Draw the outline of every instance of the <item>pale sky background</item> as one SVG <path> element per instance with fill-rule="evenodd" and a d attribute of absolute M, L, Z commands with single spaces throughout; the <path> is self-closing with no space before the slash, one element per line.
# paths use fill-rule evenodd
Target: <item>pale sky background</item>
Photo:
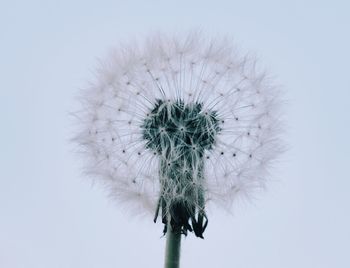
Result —
<path fill-rule="evenodd" d="M 106 198 L 106 194 L 99 185 L 92 185 L 81 173 L 77 155 L 73 154 L 69 139 L 72 134 L 69 112 L 77 108 L 76 94 L 92 76 L 97 57 L 103 58 L 109 48 L 121 41 L 157 30 L 171 33 L 200 28 L 209 35 L 219 33 L 232 35 L 240 47 L 256 53 L 262 63 L 284 87 L 289 104 L 286 113 L 288 151 L 274 170 L 266 192 L 262 193 L 254 202 L 240 205 L 231 216 L 217 209 L 209 212 L 210 222 L 203 241 L 190 235 L 183 241 L 181 267 L 256 268 L 350 268 L 350 51 L 350 4 L 347 0 L 241 1 L 184 1 L 107 1 L 69 0 L 51 1 L 0 1 L 0 268 L 68 268 L 163 267 L 165 239 L 161 238 L 162 224 L 153 224 L 152 219 L 131 218 L 117 204 Z"/>

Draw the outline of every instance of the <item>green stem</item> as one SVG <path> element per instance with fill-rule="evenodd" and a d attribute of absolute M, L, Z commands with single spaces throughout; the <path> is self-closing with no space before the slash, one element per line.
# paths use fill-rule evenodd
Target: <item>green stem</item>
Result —
<path fill-rule="evenodd" d="M 169 223 L 168 227 L 166 244 L 165 263 L 165 268 L 179 268 L 180 258 L 181 238 L 181 231 L 179 230 L 173 230 Z"/>

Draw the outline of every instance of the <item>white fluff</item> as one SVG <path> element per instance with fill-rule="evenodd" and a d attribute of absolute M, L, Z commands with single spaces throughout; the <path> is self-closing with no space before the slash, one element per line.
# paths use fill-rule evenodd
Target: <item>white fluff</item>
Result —
<path fill-rule="evenodd" d="M 279 90 L 271 85 L 265 73 L 256 71 L 255 61 L 239 56 L 228 41 L 206 40 L 198 34 L 191 34 L 183 38 L 160 35 L 153 36 L 142 44 L 117 48 L 99 68 L 96 81 L 82 93 L 82 108 L 77 114 L 79 121 L 79 133 L 75 139 L 86 159 L 85 170 L 103 182 L 110 190 L 111 196 L 135 208 L 142 213 L 146 211 L 154 213 L 160 192 L 159 183 L 159 157 L 145 147 L 145 142 L 140 126 L 157 99 L 164 99 L 161 90 L 169 100 L 182 99 L 185 103 L 202 102 L 204 110 L 217 111 L 221 129 L 212 150 L 205 152 L 204 167 L 204 180 L 203 186 L 207 203 L 216 203 L 230 209 L 236 198 L 249 196 L 255 189 L 264 186 L 269 166 L 281 150 L 279 112 L 281 102 Z"/>

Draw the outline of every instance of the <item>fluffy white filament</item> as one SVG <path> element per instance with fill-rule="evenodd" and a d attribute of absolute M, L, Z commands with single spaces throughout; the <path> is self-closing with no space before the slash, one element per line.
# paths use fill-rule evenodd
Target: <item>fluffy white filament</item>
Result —
<path fill-rule="evenodd" d="M 206 203 L 215 203 L 230 208 L 235 198 L 248 196 L 257 188 L 264 186 L 268 168 L 281 149 L 279 135 L 280 128 L 279 115 L 280 97 L 279 90 L 272 86 L 265 74 L 256 70 L 255 61 L 239 56 L 228 41 L 206 40 L 198 34 L 192 34 L 184 38 L 170 37 L 159 35 L 153 37 L 138 46 L 119 47 L 111 54 L 98 71 L 97 78 L 82 94 L 82 109 L 77 114 L 79 121 L 79 134 L 75 137 L 86 160 L 84 165 L 86 171 L 105 183 L 110 190 L 111 196 L 136 208 L 142 213 L 146 211 L 154 213 L 160 193 L 159 178 L 160 158 L 152 150 L 147 149 L 141 126 L 148 113 L 152 110 L 157 99 L 174 101 L 179 99 L 187 103 L 203 103 L 202 111 L 216 111 L 221 130 L 218 134 L 211 150 L 205 151 L 204 159 L 204 180 L 200 183 L 205 195 Z"/>

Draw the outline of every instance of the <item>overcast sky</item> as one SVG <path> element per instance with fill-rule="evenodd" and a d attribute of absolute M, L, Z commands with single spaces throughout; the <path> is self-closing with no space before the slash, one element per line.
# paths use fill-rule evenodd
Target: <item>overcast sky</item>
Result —
<path fill-rule="evenodd" d="M 349 253 L 350 243 L 350 140 L 350 77 L 349 73 L 350 53 L 350 4 L 346 1 L 298 1 L 228 1 L 183 0 L 171 1 L 90 1 L 86 0 L 68 1 L 19 1 L 13 0 L 0 2 L 0 259 L 0 268 L 62 268 L 163 267 L 165 239 L 161 237 L 162 225 L 153 223 L 151 218 L 130 217 L 120 206 L 107 198 L 106 193 L 98 184 L 94 185 L 80 173 L 80 165 L 69 141 L 72 134 L 70 112 L 77 108 L 76 95 L 91 77 L 98 58 L 103 58 L 111 47 L 130 38 L 144 36 L 156 30 L 172 33 L 200 28 L 206 34 L 229 34 L 243 50 L 255 52 L 261 62 L 284 88 L 289 104 L 286 108 L 287 142 L 289 149 L 273 171 L 267 190 L 250 203 L 238 204 L 233 216 L 216 209 L 209 210 L 210 222 L 203 241 L 190 235 L 183 241 L 181 267 L 258 268 L 307 268 L 350 267 Z"/>

